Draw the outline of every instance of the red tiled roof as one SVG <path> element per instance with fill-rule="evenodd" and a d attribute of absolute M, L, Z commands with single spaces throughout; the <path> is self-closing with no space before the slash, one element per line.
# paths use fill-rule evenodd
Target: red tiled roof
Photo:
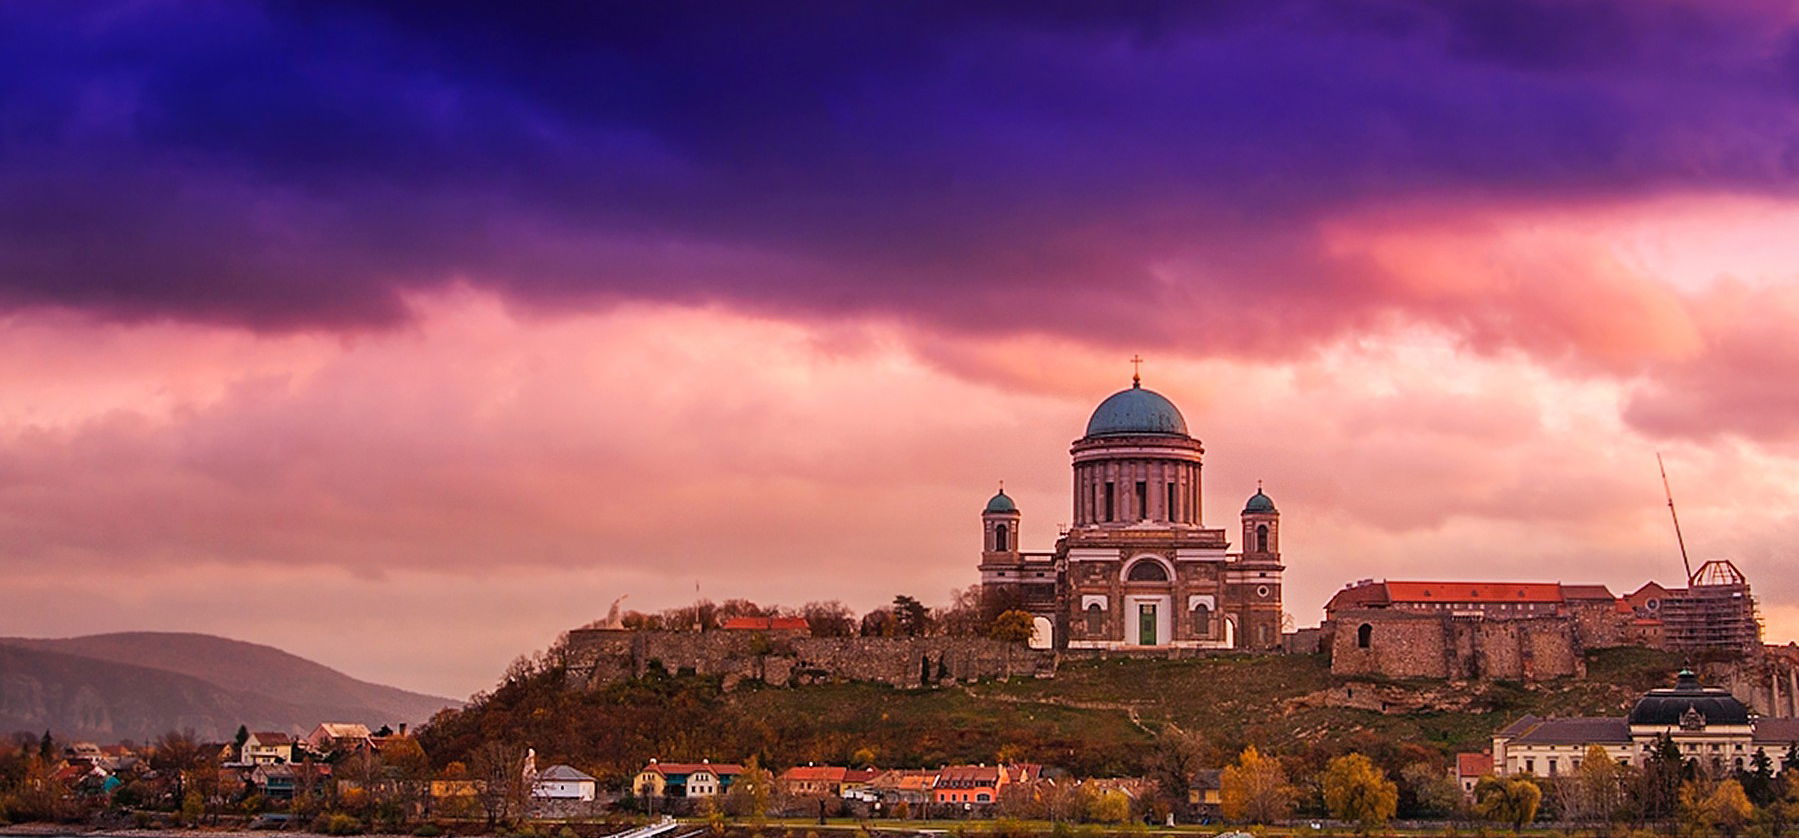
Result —
<path fill-rule="evenodd" d="M 872 780 L 883 772 L 879 769 L 847 769 L 842 779 L 847 783 L 866 783 Z"/>
<path fill-rule="evenodd" d="M 1461 777 L 1480 777 L 1491 773 L 1493 768 L 1493 761 L 1490 754 L 1483 752 L 1465 752 L 1457 754 L 1457 774 Z"/>
<path fill-rule="evenodd" d="M 836 766 L 796 766 L 787 770 L 780 776 L 783 781 L 816 781 L 841 782 L 848 772 L 847 768 Z"/>
<path fill-rule="evenodd" d="M 1325 607 L 1331 611 L 1390 604 L 1384 583 L 1370 583 L 1347 587 L 1337 592 Z"/>
<path fill-rule="evenodd" d="M 937 783 L 938 787 L 967 787 L 979 785 L 996 785 L 1000 780 L 1000 768 L 996 766 L 983 766 L 961 765 L 944 767 L 938 774 Z"/>
<path fill-rule="evenodd" d="M 1517 602 L 1558 603 L 1562 601 L 1561 585 L 1557 583 L 1446 582 L 1399 582 L 1389 581 L 1384 583 L 1389 601 L 1396 602 Z"/>
<path fill-rule="evenodd" d="M 1617 602 L 1617 598 L 1603 585 L 1561 585 L 1563 599 L 1574 601 L 1598 601 Z"/>
<path fill-rule="evenodd" d="M 732 617 L 724 620 L 719 627 L 724 630 L 784 630 L 805 631 L 809 629 L 809 624 L 804 617 Z"/>
<path fill-rule="evenodd" d="M 743 773 L 742 765 L 723 763 L 652 763 L 643 770 L 666 774 L 691 774 L 702 770 L 711 772 L 719 776 L 736 775 Z"/>
<path fill-rule="evenodd" d="M 291 739 L 288 733 L 282 732 L 256 732 L 251 735 L 257 740 L 260 745 L 267 746 L 274 746 L 291 744 Z"/>

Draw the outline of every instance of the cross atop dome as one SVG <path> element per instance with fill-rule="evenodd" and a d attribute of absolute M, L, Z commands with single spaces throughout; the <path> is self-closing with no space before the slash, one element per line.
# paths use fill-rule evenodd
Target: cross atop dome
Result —
<path fill-rule="evenodd" d="M 1140 366 L 1143 360 L 1140 355 L 1134 354 L 1130 360 L 1133 364 L 1133 371 L 1132 384 L 1133 388 L 1140 388 Z"/>

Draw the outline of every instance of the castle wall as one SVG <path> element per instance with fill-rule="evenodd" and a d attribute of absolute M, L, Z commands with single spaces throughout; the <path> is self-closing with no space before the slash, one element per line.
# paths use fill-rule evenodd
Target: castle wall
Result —
<path fill-rule="evenodd" d="M 1378 609 L 1341 612 L 1324 633 L 1328 637 L 1333 674 L 1400 678 L 1537 680 L 1577 675 L 1583 672 L 1582 646 L 1572 617 L 1550 617 L 1494 620 Z M 1368 627 L 1368 646 L 1361 646 L 1362 626 Z"/>
<path fill-rule="evenodd" d="M 570 679 L 589 688 L 642 675 L 654 660 L 671 672 L 687 669 L 699 674 L 721 676 L 728 688 L 745 679 L 757 679 L 777 685 L 846 681 L 868 681 L 908 687 L 919 686 L 926 661 L 934 681 L 940 665 L 950 680 L 964 681 L 1016 675 L 1053 675 L 1056 653 L 985 638 L 927 637 L 865 637 L 817 638 L 796 633 L 719 631 L 703 632 L 632 631 L 583 629 L 569 632 Z"/>

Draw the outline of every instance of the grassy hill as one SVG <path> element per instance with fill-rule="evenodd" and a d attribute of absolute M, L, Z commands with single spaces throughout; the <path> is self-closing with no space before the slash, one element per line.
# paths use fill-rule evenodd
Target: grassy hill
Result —
<path fill-rule="evenodd" d="M 1491 732 L 1521 715 L 1591 715 L 1619 713 L 1645 689 L 1665 683 L 1680 661 L 1648 650 L 1620 649 L 1590 653 L 1588 677 L 1531 685 L 1503 682 L 1464 686 L 1333 677 L 1323 656 L 1218 657 L 1193 660 L 1116 659 L 1065 662 L 1054 680 L 1023 679 L 908 691 L 874 684 L 843 684 L 793 688 L 749 687 L 726 693 L 710 678 L 661 674 L 595 691 L 565 689 L 556 670 L 546 670 L 509 682 L 462 711 L 443 714 L 424 732 L 427 747 L 439 762 L 463 758 L 478 742 L 495 737 L 537 748 L 542 759 L 568 761 L 603 778 L 620 779 L 650 758 L 738 760 L 756 754 L 775 767 L 812 761 L 845 763 L 861 751 L 887 766 L 993 761 L 1001 754 L 1098 776 L 1143 771 L 1158 735 L 1170 725 L 1203 737 L 1218 763 L 1250 743 L 1317 762 L 1351 748 L 1396 761 L 1486 748 Z"/>

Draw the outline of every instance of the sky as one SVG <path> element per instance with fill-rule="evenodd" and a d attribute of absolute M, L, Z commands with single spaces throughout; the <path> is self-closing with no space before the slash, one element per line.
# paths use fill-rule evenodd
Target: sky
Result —
<path fill-rule="evenodd" d="M 1259 479 L 1282 510 L 1287 608 L 1303 627 L 1342 584 L 1363 578 L 1560 580 L 1630 589 L 1682 576 L 1655 458 L 1662 453 L 1694 559 L 1732 558 L 1756 587 L 1771 641 L 1799 638 L 1799 516 L 1799 14 L 1787 3 L 1632 0 L 865 3 L 540 4 L 19 0 L 0 5 L 0 574 L 0 633 L 49 637 L 137 629 L 203 631 L 272 644 L 368 679 L 460 698 L 493 684 L 508 661 L 602 615 L 616 597 L 641 610 L 734 596 L 790 605 L 835 598 L 865 611 L 903 592 L 937 604 L 978 579 L 979 510 L 1001 480 L 1022 509 L 1025 547 L 1047 550 L 1070 515 L 1068 445 L 1142 354 L 1144 384 L 1172 398 L 1206 447 L 1205 522 L 1229 528 Z"/>

